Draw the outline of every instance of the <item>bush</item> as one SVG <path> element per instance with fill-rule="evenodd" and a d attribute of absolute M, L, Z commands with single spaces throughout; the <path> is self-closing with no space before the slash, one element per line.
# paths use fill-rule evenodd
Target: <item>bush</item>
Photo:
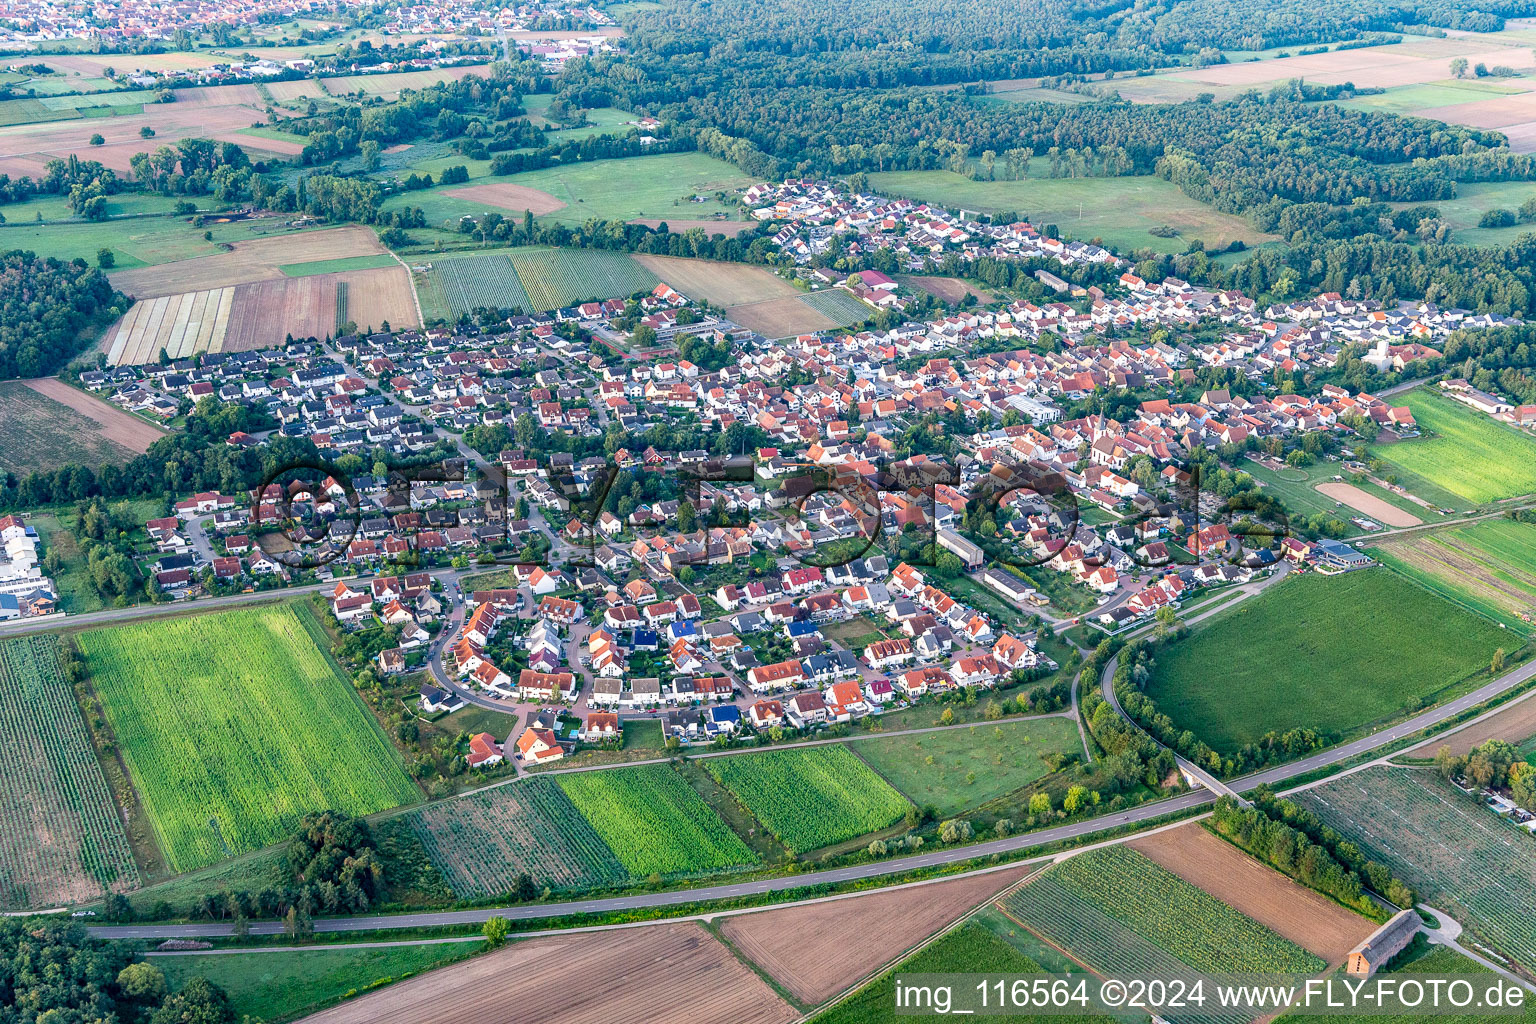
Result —
<path fill-rule="evenodd" d="M 1512 226 L 1516 223 L 1516 214 L 1512 210 L 1498 208 L 1485 211 L 1479 218 L 1478 226 L 1482 228 L 1500 228 Z"/>

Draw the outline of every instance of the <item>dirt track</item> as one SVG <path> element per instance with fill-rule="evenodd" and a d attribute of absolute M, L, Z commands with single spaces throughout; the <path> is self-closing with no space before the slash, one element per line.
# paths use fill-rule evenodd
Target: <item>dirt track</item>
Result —
<path fill-rule="evenodd" d="M 886 965 L 918 943 L 1034 869 L 1024 868 L 901 890 L 880 892 L 848 899 L 729 917 L 721 924 L 720 933 L 796 997 L 807 1003 L 818 1004 Z"/>
<path fill-rule="evenodd" d="M 1343 962 L 1349 951 L 1378 927 L 1374 922 L 1289 879 L 1205 830 L 1200 824 L 1190 824 L 1132 841 L 1128 846 L 1282 936 L 1336 965 Z"/>
<path fill-rule="evenodd" d="M 497 952 L 421 975 L 305 1019 L 304 1024 L 615 1024 L 637 1020 L 654 1024 L 775 1024 L 795 1019 L 797 1012 L 735 958 L 726 947 L 697 924 L 683 923 L 523 940 Z"/>

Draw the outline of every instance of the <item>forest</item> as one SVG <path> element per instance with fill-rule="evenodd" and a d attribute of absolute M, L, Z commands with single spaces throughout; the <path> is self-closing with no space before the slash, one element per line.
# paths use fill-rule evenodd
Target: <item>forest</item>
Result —
<path fill-rule="evenodd" d="M 67 263 L 52 258 L 40 259 L 30 252 L 12 251 L 0 256 L 0 379 L 37 377 L 53 372 L 77 352 L 82 335 L 101 328 L 127 310 L 128 300 L 113 289 L 103 273 L 78 259 Z"/>

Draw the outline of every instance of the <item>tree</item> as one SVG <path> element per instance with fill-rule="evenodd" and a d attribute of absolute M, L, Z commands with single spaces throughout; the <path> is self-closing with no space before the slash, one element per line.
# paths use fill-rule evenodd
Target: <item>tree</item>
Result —
<path fill-rule="evenodd" d="M 1466 759 L 1454 754 L 1451 747 L 1447 745 L 1442 745 L 1437 748 L 1434 757 L 1435 765 L 1440 774 L 1448 781 L 1460 774 L 1465 767 Z"/>
<path fill-rule="evenodd" d="M 1451 60 L 1450 65 L 1450 71 L 1454 78 L 1462 78 L 1466 75 L 1469 65 L 1468 59 L 1461 57 L 1456 57 Z"/>
<path fill-rule="evenodd" d="M 1155 617 L 1156 625 L 1153 634 L 1159 639 L 1165 639 L 1177 624 L 1176 612 L 1170 605 L 1163 605 L 1156 610 Z"/>
<path fill-rule="evenodd" d="M 691 503 L 687 501 L 679 502 L 677 521 L 678 531 L 685 534 L 694 532 L 697 527 L 697 514 Z"/>
<path fill-rule="evenodd" d="M 139 133 L 142 139 L 147 139 L 155 137 L 156 133 L 154 129 L 146 125 L 140 128 Z"/>
<path fill-rule="evenodd" d="M 1505 665 L 1506 655 L 1503 647 L 1496 649 L 1492 657 L 1490 668 L 1491 674 L 1497 676 L 1503 672 Z"/>
<path fill-rule="evenodd" d="M 966 841 L 973 837 L 973 829 L 969 821 L 962 819 L 949 819 L 940 824 L 939 835 L 942 842 L 949 844 Z"/>
<path fill-rule="evenodd" d="M 121 970 L 117 977 L 117 984 L 123 995 L 142 1006 L 156 1005 L 164 999 L 167 989 L 165 976 L 159 968 L 149 962 L 138 962 L 130 964 Z"/>
<path fill-rule="evenodd" d="M 1032 815 L 1039 815 L 1048 813 L 1052 810 L 1051 798 L 1049 793 L 1041 791 L 1032 795 L 1029 802 L 1029 810 Z"/>
<path fill-rule="evenodd" d="M 91 135 L 88 141 L 90 146 L 99 146 L 104 145 L 105 139 L 101 134 L 96 133 Z"/>
<path fill-rule="evenodd" d="M 1074 785 L 1069 788 L 1063 802 L 1063 809 L 1069 814 L 1074 813 L 1083 807 L 1088 798 L 1088 792 L 1086 788 L 1080 785 Z"/>
<path fill-rule="evenodd" d="M 505 943 L 510 930 L 510 922 L 506 918 L 499 916 L 494 916 L 487 919 L 484 925 L 483 933 L 488 946 L 493 948 L 501 946 Z"/>
<path fill-rule="evenodd" d="M 113 252 L 110 248 L 104 247 L 98 250 L 97 257 L 98 266 L 104 269 L 112 269 L 115 265 L 115 256 Z"/>
<path fill-rule="evenodd" d="M 220 988 L 200 975 L 190 979 L 181 990 L 167 998 L 160 1008 L 150 1017 L 150 1024 L 232 1024 L 235 1018 L 227 996 Z"/>

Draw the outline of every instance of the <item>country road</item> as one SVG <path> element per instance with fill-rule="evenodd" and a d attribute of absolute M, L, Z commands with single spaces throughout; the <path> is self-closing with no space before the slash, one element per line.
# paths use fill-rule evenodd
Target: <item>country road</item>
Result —
<path fill-rule="evenodd" d="M 496 915 L 519 922 L 586 913 L 596 914 L 742 897 L 832 883 L 856 881 L 1009 853 L 1149 821 L 1169 814 L 1200 807 L 1214 800 L 1207 790 L 1195 790 L 1102 817 L 995 840 L 887 860 L 820 871 L 674 891 L 521 906 L 320 919 L 313 921 L 316 932 L 336 933 L 476 924 Z M 1238 793 L 1248 792 L 1262 784 L 1274 785 L 1386 746 L 1536 678 L 1535 661 L 1510 672 L 1461 697 L 1378 732 L 1346 744 L 1227 783 Z M 90 926 L 90 932 L 98 937 L 124 939 L 206 938 L 232 935 L 232 922 L 212 922 L 195 924 Z M 282 934 L 282 922 L 262 921 L 249 924 L 251 935 Z"/>

